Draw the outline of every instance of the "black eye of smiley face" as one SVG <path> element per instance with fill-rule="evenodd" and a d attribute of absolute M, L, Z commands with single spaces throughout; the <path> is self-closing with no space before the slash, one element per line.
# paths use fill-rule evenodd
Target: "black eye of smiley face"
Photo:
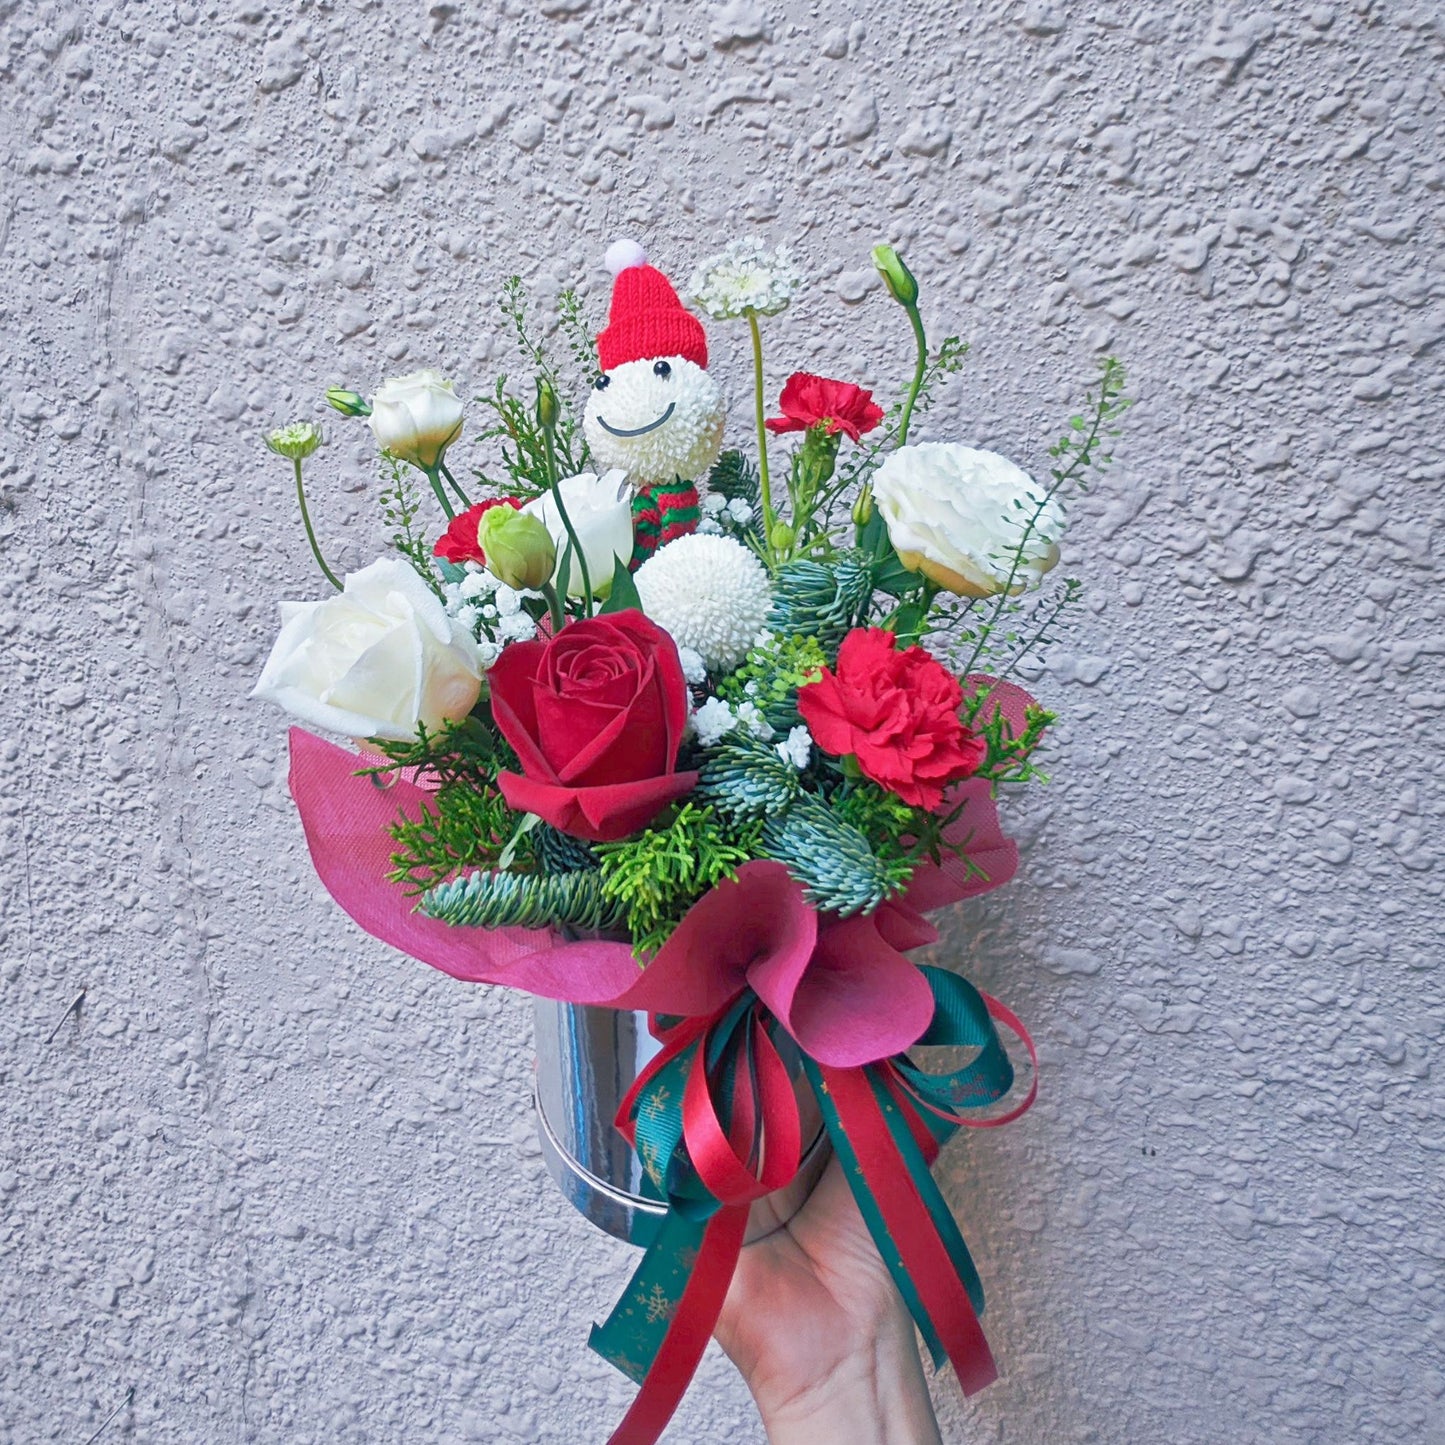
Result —
<path fill-rule="evenodd" d="M 610 383 L 610 377 L 605 374 L 598 376 L 594 384 L 595 391 L 604 391 Z"/>
<path fill-rule="evenodd" d="M 658 360 L 654 365 L 653 369 L 654 375 L 665 380 L 670 376 L 672 368 L 668 362 L 664 360 Z"/>

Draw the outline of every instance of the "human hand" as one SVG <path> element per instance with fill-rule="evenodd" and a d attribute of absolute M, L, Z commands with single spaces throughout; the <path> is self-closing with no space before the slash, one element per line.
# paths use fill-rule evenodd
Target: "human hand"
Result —
<path fill-rule="evenodd" d="M 838 1161 L 834 1157 L 802 1209 L 778 1231 L 743 1249 L 714 1335 L 743 1376 L 757 1404 L 772 1445 L 942 1445 L 918 1355 L 913 1324 L 860 1215 Z"/>

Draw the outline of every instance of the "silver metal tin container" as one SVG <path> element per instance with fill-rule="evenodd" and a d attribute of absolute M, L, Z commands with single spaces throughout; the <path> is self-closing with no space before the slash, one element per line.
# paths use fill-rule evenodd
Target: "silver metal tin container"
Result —
<path fill-rule="evenodd" d="M 576 1005 L 537 998 L 535 1002 L 536 1040 L 536 1096 L 540 1140 L 548 1168 L 567 1199 L 590 1221 L 620 1240 L 646 1247 L 665 1213 L 665 1206 L 642 1193 L 644 1172 L 639 1158 L 614 1125 L 618 1109 L 639 1073 L 660 1049 L 648 1030 L 647 1014 Z M 803 1123 L 804 1157 L 798 1174 L 790 1184 L 753 1204 L 747 1236 L 749 1242 L 776 1230 L 796 1213 L 813 1189 L 831 1153 L 817 1103 L 801 1069 L 793 1070 Z"/>

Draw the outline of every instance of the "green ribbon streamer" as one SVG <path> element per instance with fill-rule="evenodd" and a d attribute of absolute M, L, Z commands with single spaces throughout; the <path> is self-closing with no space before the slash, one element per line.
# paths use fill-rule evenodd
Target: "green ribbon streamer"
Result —
<path fill-rule="evenodd" d="M 636 1146 L 646 1173 L 647 1193 L 667 1202 L 667 1212 L 625 1292 L 604 1324 L 592 1328 L 589 1346 L 639 1384 L 650 1368 L 684 1291 L 708 1223 L 721 1205 L 702 1185 L 688 1157 L 683 1136 L 683 1099 L 688 1075 L 705 1041 L 708 1077 L 725 1111 L 731 1107 L 739 1068 L 753 1069 L 751 1016 L 756 996 L 746 990 L 711 1031 L 693 1041 L 658 1071 L 637 1097 L 635 1116 Z M 979 1052 L 962 1068 L 943 1074 L 927 1073 L 905 1055 L 891 1061 L 912 1094 L 945 1111 L 988 1107 L 1003 1098 L 1013 1086 L 1014 1072 L 983 997 L 966 979 L 945 970 L 925 965 L 922 970 L 935 996 L 935 1014 L 920 1046 L 977 1048 Z M 804 1054 L 800 1060 L 820 1105 L 824 1123 L 864 1219 L 937 1366 L 946 1362 L 946 1352 L 900 1257 L 814 1062 Z M 982 1285 L 970 1253 L 879 1064 L 864 1069 L 895 1144 L 975 1308 L 982 1315 L 984 1304 Z M 941 1146 L 960 1126 L 922 1107 L 915 1111 Z M 768 1019 L 768 1030 L 781 1049 L 792 1044 L 775 1019 Z"/>
<path fill-rule="evenodd" d="M 922 970 L 935 996 L 935 1015 L 919 1046 L 976 1047 L 980 1052 L 960 1069 L 942 1074 L 929 1074 L 904 1055 L 892 1061 L 912 1092 L 936 1107 L 952 1110 L 988 1107 L 1005 1097 L 1013 1085 L 1014 1070 L 981 994 L 965 979 L 945 970 L 925 965 Z M 946 1363 L 947 1355 L 897 1250 L 829 1096 L 822 1090 L 822 1075 L 812 1060 L 803 1062 L 821 1106 L 825 1125 L 863 1218 L 937 1367 Z M 902 1159 L 977 1313 L 982 1315 L 985 1301 L 981 1281 L 956 1221 L 933 1180 L 929 1166 L 878 1065 L 864 1069 Z M 921 1108 L 916 1113 L 940 1145 L 953 1136 L 959 1125 Z"/>

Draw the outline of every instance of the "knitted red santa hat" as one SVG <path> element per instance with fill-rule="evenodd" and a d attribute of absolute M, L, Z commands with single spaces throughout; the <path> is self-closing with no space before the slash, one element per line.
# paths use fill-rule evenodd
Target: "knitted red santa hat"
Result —
<path fill-rule="evenodd" d="M 647 264 L 644 249 L 633 241 L 618 241 L 609 247 L 604 260 L 615 279 L 608 326 L 596 337 L 601 370 L 608 371 L 634 360 L 680 356 L 705 369 L 708 357 L 705 333 L 699 320 L 683 308 L 673 287 L 661 272 Z"/>

